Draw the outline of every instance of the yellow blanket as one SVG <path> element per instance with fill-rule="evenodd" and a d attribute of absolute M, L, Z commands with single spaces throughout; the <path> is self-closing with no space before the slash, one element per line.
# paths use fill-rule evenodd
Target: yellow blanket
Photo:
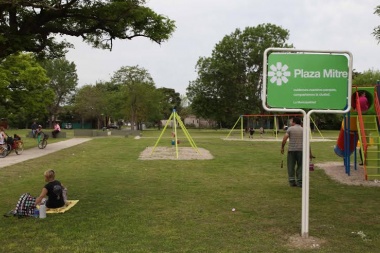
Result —
<path fill-rule="evenodd" d="M 77 204 L 80 201 L 78 200 L 68 200 L 68 205 L 63 206 L 65 207 L 57 208 L 48 208 L 46 212 L 48 214 L 59 213 L 63 213 L 67 211 Z"/>

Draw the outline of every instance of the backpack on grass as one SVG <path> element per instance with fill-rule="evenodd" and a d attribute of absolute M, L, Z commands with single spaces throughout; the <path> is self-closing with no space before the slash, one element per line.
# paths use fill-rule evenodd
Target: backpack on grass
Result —
<path fill-rule="evenodd" d="M 4 216 L 15 216 L 20 217 L 18 218 L 25 217 L 34 216 L 34 211 L 36 207 L 35 200 L 36 202 L 36 198 L 32 196 L 28 193 L 25 193 L 20 196 L 20 197 L 15 208 L 6 215 Z"/>

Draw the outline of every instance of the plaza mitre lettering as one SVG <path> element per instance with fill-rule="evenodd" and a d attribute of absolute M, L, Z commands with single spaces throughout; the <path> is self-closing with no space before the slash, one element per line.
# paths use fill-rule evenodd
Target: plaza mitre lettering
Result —
<path fill-rule="evenodd" d="M 323 70 L 322 74 L 320 71 L 306 71 L 302 69 L 294 69 L 294 78 L 321 78 L 321 76 L 324 78 L 348 78 L 348 72 L 346 71 L 341 71 L 334 69 L 323 69 Z"/>

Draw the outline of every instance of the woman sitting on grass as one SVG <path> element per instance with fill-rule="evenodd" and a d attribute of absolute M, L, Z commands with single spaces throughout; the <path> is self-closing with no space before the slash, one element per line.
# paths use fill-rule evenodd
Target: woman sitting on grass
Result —
<path fill-rule="evenodd" d="M 64 186 L 57 180 L 55 180 L 55 174 L 54 170 L 48 170 L 44 172 L 45 182 L 48 182 L 47 183 L 42 190 L 41 194 L 40 195 L 36 200 L 36 205 L 42 204 L 41 203 L 46 196 L 48 197 L 47 201 L 46 202 L 46 207 L 49 208 L 59 208 L 64 206 L 65 205 L 66 197 Z"/>

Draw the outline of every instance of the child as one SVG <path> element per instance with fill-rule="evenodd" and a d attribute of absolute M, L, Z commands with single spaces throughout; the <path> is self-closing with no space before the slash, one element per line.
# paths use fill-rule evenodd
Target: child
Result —
<path fill-rule="evenodd" d="M 263 127 L 260 127 L 260 134 L 262 138 L 263 132 L 264 134 L 264 130 Z"/>
<path fill-rule="evenodd" d="M 46 196 L 48 197 L 47 201 L 46 202 L 46 207 L 49 208 L 57 208 L 62 207 L 66 204 L 67 198 L 64 194 L 66 190 L 59 180 L 55 180 L 55 174 L 54 170 L 48 170 L 44 172 L 45 182 L 48 182 L 47 183 L 43 188 L 40 195 L 36 200 L 36 205 L 42 204 L 41 203 Z"/>
<path fill-rule="evenodd" d="M 249 138 L 251 138 L 253 139 L 253 135 L 255 131 L 253 127 L 252 127 L 250 128 L 249 129 L 249 135 L 250 133 Z"/>
<path fill-rule="evenodd" d="M 42 126 L 40 125 L 38 125 L 37 130 L 36 128 L 35 134 L 37 137 L 37 142 L 38 144 L 41 140 L 41 138 L 43 138 Z"/>

